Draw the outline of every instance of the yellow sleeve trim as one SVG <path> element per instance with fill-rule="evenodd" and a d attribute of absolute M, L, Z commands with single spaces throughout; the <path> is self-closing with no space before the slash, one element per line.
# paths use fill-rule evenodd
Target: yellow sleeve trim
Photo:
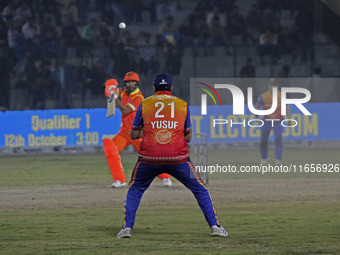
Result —
<path fill-rule="evenodd" d="M 136 109 L 131 103 L 127 103 L 127 107 L 128 105 L 134 112 Z"/>

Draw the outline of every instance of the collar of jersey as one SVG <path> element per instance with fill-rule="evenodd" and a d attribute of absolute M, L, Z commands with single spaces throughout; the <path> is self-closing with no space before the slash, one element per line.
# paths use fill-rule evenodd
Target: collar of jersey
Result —
<path fill-rule="evenodd" d="M 136 88 L 134 91 L 129 94 L 130 95 L 134 95 L 138 93 L 139 93 L 140 89 L 139 91 L 139 88 Z M 125 91 L 127 94 L 126 88 Z"/>
<path fill-rule="evenodd" d="M 155 93 L 157 94 L 155 95 L 164 94 L 171 95 L 173 94 L 169 91 L 159 91 Z"/>

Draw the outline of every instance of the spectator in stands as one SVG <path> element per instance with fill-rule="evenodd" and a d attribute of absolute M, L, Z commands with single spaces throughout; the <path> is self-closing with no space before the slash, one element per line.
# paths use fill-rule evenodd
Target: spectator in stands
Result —
<path fill-rule="evenodd" d="M 173 47 L 169 52 L 167 55 L 165 63 L 166 71 L 168 73 L 173 76 L 174 75 L 180 75 L 180 72 L 182 64 L 182 57 L 180 54 L 179 50 L 175 47 Z"/>
<path fill-rule="evenodd" d="M 197 39 L 197 35 L 198 31 L 196 29 L 195 24 L 190 21 L 189 16 L 179 28 L 179 33 L 183 35 L 186 39 L 185 38 L 186 45 L 193 46 L 194 46 L 197 44 L 195 40 L 196 37 Z"/>
<path fill-rule="evenodd" d="M 97 40 L 94 41 L 94 46 L 92 47 L 92 51 L 93 61 L 95 62 L 100 61 L 107 75 L 111 75 L 113 70 L 114 63 L 114 59 L 112 58 L 110 50 L 106 41 L 106 37 L 103 35 L 99 35 Z"/>
<path fill-rule="evenodd" d="M 133 37 L 129 31 L 125 31 L 124 34 L 123 41 L 122 39 L 123 45 L 123 50 L 120 54 L 119 58 L 121 62 L 122 69 L 122 73 L 126 72 L 129 70 L 137 70 L 139 58 L 138 55 L 138 50 L 135 37 Z"/>
<path fill-rule="evenodd" d="M 257 0 L 257 3 L 261 12 L 263 12 L 267 9 L 270 8 L 275 14 L 278 10 L 278 0 Z"/>
<path fill-rule="evenodd" d="M 44 81 L 45 86 L 47 95 L 50 98 L 56 98 L 57 93 L 56 89 L 56 84 L 53 80 L 52 74 L 52 70 L 51 61 L 47 59 L 45 59 L 42 61 L 41 70 L 41 76 Z"/>
<path fill-rule="evenodd" d="M 226 17 L 224 13 L 220 12 L 220 11 L 217 5 L 214 5 L 212 10 L 207 16 L 206 21 L 208 26 L 211 27 L 211 26 L 216 18 L 217 16 L 219 21 L 219 22 L 222 27 L 225 28 L 226 26 Z"/>
<path fill-rule="evenodd" d="M 257 41 L 261 33 L 263 27 L 262 22 L 262 16 L 257 4 L 252 4 L 252 5 L 246 17 L 246 22 L 248 29 L 248 34 L 253 43 L 257 43 Z"/>
<path fill-rule="evenodd" d="M 62 29 L 62 35 L 63 45 L 65 49 L 65 50 L 79 46 L 80 40 L 80 38 L 77 27 L 76 27 L 72 18 L 70 16 L 67 20 L 66 24 Z"/>
<path fill-rule="evenodd" d="M 19 36 L 18 23 L 13 21 L 10 21 L 6 24 L 8 24 L 7 41 L 8 39 L 8 57 L 13 60 L 14 58 L 15 60 L 15 45 L 17 37 Z"/>
<path fill-rule="evenodd" d="M 241 35 L 242 37 L 243 43 L 246 44 L 248 40 L 247 31 L 247 27 L 243 17 L 239 10 L 239 8 L 236 4 L 233 8 L 233 10 L 228 17 L 228 21 L 227 32 L 229 40 L 232 40 L 233 36 L 236 36 Z"/>
<path fill-rule="evenodd" d="M 322 68 L 320 67 L 315 67 L 313 70 L 312 78 L 321 78 L 323 77 L 321 73 L 322 73 Z"/>
<path fill-rule="evenodd" d="M 14 19 L 18 20 L 22 23 L 25 23 L 29 21 L 33 16 L 33 15 L 32 11 L 27 2 L 22 2 L 20 6 L 15 10 L 15 14 Z"/>
<path fill-rule="evenodd" d="M 141 74 L 146 74 L 146 76 L 150 70 L 153 75 L 157 70 L 156 52 L 156 48 L 151 44 L 151 37 L 150 33 L 142 32 L 138 38 L 137 42 L 139 53 L 140 60 L 139 61 L 139 69 Z"/>
<path fill-rule="evenodd" d="M 142 11 L 141 13 L 142 8 L 142 4 L 141 0 L 125 0 L 124 4 L 125 6 L 124 10 L 126 11 L 125 14 L 126 19 L 129 24 L 133 24 L 142 22 Z"/>
<path fill-rule="evenodd" d="M 98 26 L 97 19 L 95 18 L 91 18 L 90 23 L 86 25 L 83 29 L 82 37 L 83 37 L 88 44 L 89 45 L 93 45 L 93 43 L 99 35 L 100 32 Z"/>
<path fill-rule="evenodd" d="M 296 59 L 297 55 L 297 41 L 295 35 L 290 31 L 288 27 L 283 27 L 281 33 L 279 33 L 278 38 L 278 43 L 280 54 L 280 56 L 285 55 L 291 54 L 292 56 L 292 62 L 294 63 Z"/>
<path fill-rule="evenodd" d="M 46 31 L 44 36 L 42 39 L 41 43 L 43 47 L 43 53 L 44 53 L 43 57 L 50 58 L 52 58 L 53 59 L 58 57 L 61 53 L 61 44 L 60 39 L 56 36 L 52 30 L 47 30 L 49 31 Z"/>
<path fill-rule="evenodd" d="M 59 25 L 57 26 L 62 26 L 61 18 L 60 9 L 57 3 L 56 4 L 56 0 L 42 0 L 40 1 L 39 2 L 38 8 L 38 12 L 40 15 L 38 16 L 40 25 L 47 17 L 55 18 L 54 19 L 54 24 Z"/>
<path fill-rule="evenodd" d="M 248 57 L 246 61 L 246 64 L 241 68 L 239 76 L 241 77 L 239 78 L 255 78 L 256 74 L 255 67 L 252 63 L 252 61 L 253 61 L 251 57 Z"/>
<path fill-rule="evenodd" d="M 13 67 L 12 71 L 14 75 L 12 82 L 13 86 L 15 90 L 16 99 L 13 101 L 15 102 L 14 109 L 18 109 L 21 110 L 29 108 L 29 103 L 31 96 L 31 92 L 38 75 L 38 71 L 36 65 L 37 60 L 35 56 L 33 50 L 27 49 L 23 58 Z"/>
<path fill-rule="evenodd" d="M 204 13 L 197 7 L 195 7 L 195 8 L 192 13 L 191 12 L 188 16 L 189 21 L 190 19 L 191 24 L 195 24 L 198 20 L 203 19 L 206 23 L 206 19 Z"/>
<path fill-rule="evenodd" d="M 310 80 L 308 82 L 308 87 L 307 87 L 310 91 L 312 96 L 311 101 L 312 102 L 327 102 L 330 98 L 334 97 L 332 95 L 334 92 L 334 84 L 332 84 L 328 82 L 323 79 L 322 70 L 321 66 L 317 66 L 313 68 L 313 73 Z M 337 83 L 336 86 L 340 86 Z"/>
<path fill-rule="evenodd" d="M 172 0 L 168 0 L 166 1 L 159 1 L 156 5 L 156 15 L 157 21 L 161 22 L 165 20 L 165 17 L 170 16 L 174 17 L 176 14 L 176 3 Z"/>
<path fill-rule="evenodd" d="M 116 34 L 119 30 L 119 24 L 123 19 L 123 10 L 124 10 L 123 6 L 124 0 L 111 0 L 110 2 L 112 11 L 113 13 L 113 23 L 114 31 Z"/>
<path fill-rule="evenodd" d="M 161 34 L 163 34 L 167 32 L 176 32 L 177 30 L 177 29 L 174 23 L 174 19 L 173 16 L 168 16 L 166 20 L 167 21 L 165 21 L 160 25 L 159 32 Z"/>
<path fill-rule="evenodd" d="M 86 67 L 84 67 L 86 71 L 85 72 L 85 79 L 84 83 L 85 85 L 85 89 L 89 89 L 91 97 L 97 97 L 103 94 L 102 93 L 103 88 L 102 86 L 105 82 L 107 77 L 108 78 L 109 77 L 104 70 L 105 66 L 104 66 L 102 61 L 101 60 L 97 60 L 93 66 L 92 68 Z"/>
<path fill-rule="evenodd" d="M 100 15 L 102 19 L 102 21 L 111 26 L 114 25 L 114 19 L 113 21 L 114 14 L 111 7 L 111 1 L 109 0 L 103 0 L 99 1 L 96 1 L 95 6 L 95 7 L 100 13 Z M 117 25 L 118 27 L 118 24 Z"/>
<path fill-rule="evenodd" d="M 52 21 L 51 17 L 46 17 L 48 18 L 45 18 L 44 22 L 41 27 L 41 37 L 43 41 L 47 35 L 48 32 L 51 32 L 54 39 L 59 37 L 56 29 L 55 26 L 52 25 Z"/>
<path fill-rule="evenodd" d="M 14 2 L 12 1 L 8 1 L 6 6 L 2 9 L 2 17 L 5 18 L 6 21 L 11 21 L 15 15 Z"/>
<path fill-rule="evenodd" d="M 280 78 L 289 78 L 290 76 L 290 69 L 291 69 L 290 65 L 283 65 L 279 72 L 278 73 L 277 77 Z"/>
<path fill-rule="evenodd" d="M 40 36 L 40 29 L 39 25 L 37 25 L 34 19 L 35 18 L 29 18 L 27 22 L 22 26 L 22 31 L 24 38 L 26 41 L 28 45 L 34 44 L 33 43 L 33 41 L 36 36 Z"/>
<path fill-rule="evenodd" d="M 204 17 L 200 18 L 195 22 L 194 30 L 198 32 L 197 34 L 197 38 L 194 39 L 197 40 L 197 46 L 203 50 L 203 53 L 205 56 L 213 54 L 211 47 L 208 48 L 207 45 L 209 44 L 210 34 L 209 28 L 206 22 Z"/>
<path fill-rule="evenodd" d="M 42 57 L 42 46 L 41 39 L 39 35 L 36 35 L 31 42 L 30 46 L 28 47 L 32 49 L 34 55 L 38 58 Z"/>
<path fill-rule="evenodd" d="M 73 19 L 76 24 L 80 24 L 79 19 L 78 7 L 76 3 L 76 0 L 56 0 L 59 6 L 62 19 L 65 20 L 69 17 L 70 17 Z"/>
<path fill-rule="evenodd" d="M 281 27 L 279 19 L 273 11 L 272 8 L 268 7 L 269 8 L 266 8 L 263 14 L 263 22 L 262 22 L 264 30 L 265 29 L 269 29 L 276 33 L 278 33 Z"/>
<path fill-rule="evenodd" d="M 36 110 L 41 109 L 45 109 L 45 90 L 46 90 L 44 81 L 42 77 L 40 76 L 39 75 L 33 84 L 32 89 L 31 104 L 30 109 Z"/>
<path fill-rule="evenodd" d="M 58 108 L 73 108 L 73 93 L 77 92 L 77 87 L 76 74 L 75 67 L 65 63 L 65 57 L 61 55 L 58 59 L 58 63 L 57 64 L 56 69 L 53 74 L 53 79 L 57 85 L 58 91 L 58 105 L 57 103 Z"/>
<path fill-rule="evenodd" d="M 224 46 L 226 55 L 230 55 L 231 54 L 229 50 L 229 41 L 226 35 L 225 30 L 222 24 L 220 23 L 219 16 L 215 16 L 213 19 L 211 24 L 209 28 L 210 36 L 210 38 L 209 43 L 211 47 L 220 46 Z"/>
<path fill-rule="evenodd" d="M 272 58 L 272 62 L 273 64 L 277 63 L 278 56 L 277 39 L 278 36 L 269 29 L 267 28 L 264 33 L 260 36 L 259 40 L 259 44 L 258 51 L 260 56 L 261 64 L 265 65 L 264 56 L 266 55 L 270 55 Z"/>
<path fill-rule="evenodd" d="M 81 25 L 86 24 L 88 16 L 88 12 L 89 8 L 88 0 L 77 0 L 76 3 L 78 10 L 79 24 Z"/>
<path fill-rule="evenodd" d="M 8 29 L 6 23 L 4 21 L 0 20 L 0 48 L 7 48 L 8 44 Z"/>
<path fill-rule="evenodd" d="M 104 41 L 106 45 L 109 45 L 111 42 L 112 33 L 105 22 L 101 22 L 99 25 L 99 32 L 100 36 L 103 36 L 104 37 Z"/>
<path fill-rule="evenodd" d="M 1 108 L 6 110 L 10 109 L 10 67 L 8 59 L 2 49 L 0 49 L 0 79 L 1 83 L 0 88 L 0 106 Z"/>
<path fill-rule="evenodd" d="M 294 0 L 277 0 L 278 4 L 278 8 L 280 14 L 282 10 L 289 10 L 292 17 L 297 9 L 298 3 L 298 1 Z"/>
<path fill-rule="evenodd" d="M 156 22 L 156 5 L 154 0 L 142 0 L 141 2 L 142 6 L 142 10 L 145 11 L 149 12 L 150 22 L 150 24 L 152 24 Z"/>
<path fill-rule="evenodd" d="M 303 7 L 300 7 L 299 11 L 295 19 L 295 27 L 297 31 L 297 37 L 300 48 L 301 56 L 301 61 L 306 63 L 307 59 L 307 53 L 312 50 L 311 47 L 313 45 L 314 41 L 314 19 L 313 15 L 302 6 Z"/>

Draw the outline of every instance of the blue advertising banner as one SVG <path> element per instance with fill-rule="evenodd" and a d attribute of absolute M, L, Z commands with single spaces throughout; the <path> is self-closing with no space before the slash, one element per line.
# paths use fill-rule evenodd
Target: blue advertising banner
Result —
<path fill-rule="evenodd" d="M 121 114 L 118 110 L 115 116 L 106 119 L 106 109 L 100 108 L 98 109 L 81 109 L 59 110 L 27 111 L 14 111 L 0 112 L 0 147 L 28 147 L 102 145 L 102 139 L 111 137 L 119 131 L 121 123 Z M 193 128 L 193 133 L 207 133 L 209 143 L 225 143 L 259 141 L 260 135 L 260 127 L 250 127 L 252 126 L 259 125 L 248 121 L 255 118 L 249 111 L 244 115 L 232 115 L 232 105 L 227 105 L 223 106 L 208 106 L 207 115 L 201 115 L 201 106 L 192 106 L 190 109 Z M 287 140 L 340 140 L 340 103 L 311 103 L 304 106 L 313 114 L 310 116 L 303 115 L 299 109 L 291 106 L 291 118 L 298 124 L 294 127 L 285 127 L 283 130 L 283 137 Z M 213 126 L 214 119 L 219 119 L 221 124 L 217 124 Z"/>
<path fill-rule="evenodd" d="M 9 111 L 0 113 L 0 147 L 29 147 L 52 146 L 72 146 L 95 145 L 101 145 L 103 138 L 111 137 L 119 131 L 121 123 L 121 114 L 118 110 L 115 116 L 106 119 L 106 109 L 101 108 L 99 109 L 80 109 L 58 110 L 24 111 Z"/>
<path fill-rule="evenodd" d="M 207 106 L 207 115 L 201 115 L 201 106 L 195 106 L 191 107 L 191 116 L 194 133 L 206 133 L 208 138 L 208 142 L 213 143 L 227 143 L 240 142 L 259 141 L 261 133 L 261 127 L 253 127 L 261 124 L 248 121 L 256 117 L 245 109 L 245 115 L 233 115 L 232 105 L 225 105 L 223 106 Z M 295 105 L 290 107 L 291 113 L 290 119 L 295 120 L 290 123 L 286 122 L 281 123 L 286 126 L 296 125 L 293 127 L 283 127 L 283 139 L 288 140 L 340 140 L 340 103 L 311 103 L 303 105 L 311 112 L 311 116 L 304 115 Z M 215 128 L 214 126 L 215 119 Z"/>

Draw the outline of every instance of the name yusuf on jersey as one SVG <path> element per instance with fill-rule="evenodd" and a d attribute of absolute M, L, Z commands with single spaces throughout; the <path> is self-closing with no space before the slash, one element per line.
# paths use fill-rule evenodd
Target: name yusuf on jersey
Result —
<path fill-rule="evenodd" d="M 164 120 L 162 121 L 151 121 L 152 128 L 155 129 L 176 129 L 178 126 L 178 121 Z"/>

